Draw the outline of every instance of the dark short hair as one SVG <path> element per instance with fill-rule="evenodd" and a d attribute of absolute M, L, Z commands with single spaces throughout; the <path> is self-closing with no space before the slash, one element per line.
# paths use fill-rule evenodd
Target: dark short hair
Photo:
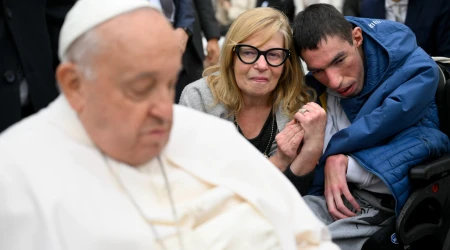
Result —
<path fill-rule="evenodd" d="M 323 40 L 327 41 L 327 37 L 339 37 L 353 45 L 352 38 L 352 24 L 346 20 L 344 16 L 333 6 L 328 4 L 312 4 L 296 15 L 293 25 L 293 29 L 295 48 L 298 54 L 301 55 L 301 51 L 306 50 L 313 50 L 318 49 L 318 45 L 322 39 Z"/>

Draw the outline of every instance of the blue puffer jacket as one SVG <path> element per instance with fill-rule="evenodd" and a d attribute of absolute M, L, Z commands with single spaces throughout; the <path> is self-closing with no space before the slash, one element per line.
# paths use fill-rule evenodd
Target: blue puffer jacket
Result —
<path fill-rule="evenodd" d="M 437 157 L 450 151 L 450 145 L 448 137 L 443 133 L 439 131 L 439 123 L 436 104 L 434 100 L 438 81 L 438 70 L 436 64 L 421 48 L 417 46 L 414 34 L 404 24 L 382 20 L 347 17 L 348 21 L 361 28 L 363 32 L 363 47 L 365 59 L 365 83 L 362 91 L 357 97 L 341 99 L 341 104 L 352 125 L 336 133 L 331 139 L 315 171 L 315 178 L 308 194 L 323 195 L 324 181 L 324 165 L 328 156 L 339 154 L 348 154 L 355 158 L 364 168 L 381 178 L 387 185 L 396 200 L 396 215 L 399 213 L 410 193 L 411 189 L 408 173 L 410 168 L 428 159 Z M 306 81 L 314 85 L 318 82 L 310 77 Z"/>

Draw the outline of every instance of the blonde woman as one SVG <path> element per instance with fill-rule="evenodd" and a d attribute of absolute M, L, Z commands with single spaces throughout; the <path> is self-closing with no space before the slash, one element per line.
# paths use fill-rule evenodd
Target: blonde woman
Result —
<path fill-rule="evenodd" d="M 303 79 L 304 75 L 298 58 L 294 50 L 291 28 L 285 15 L 273 8 L 256 8 L 243 13 L 232 24 L 227 34 L 221 53 L 219 65 L 208 68 L 204 73 L 204 78 L 188 85 L 184 90 L 180 99 L 181 104 L 233 122 L 241 134 L 272 162 L 277 167 L 287 175 L 301 193 L 305 191 L 305 187 L 312 177 L 311 173 L 322 153 L 326 115 L 324 110 L 317 104 L 312 102 L 314 97 L 313 91 L 305 87 Z"/>

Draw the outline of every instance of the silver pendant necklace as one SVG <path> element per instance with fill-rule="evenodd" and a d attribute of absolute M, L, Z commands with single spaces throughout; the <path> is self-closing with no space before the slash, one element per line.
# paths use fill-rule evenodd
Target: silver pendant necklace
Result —
<path fill-rule="evenodd" d="M 109 163 L 107 158 L 105 154 L 103 154 L 104 160 L 109 169 L 123 192 L 128 197 L 132 204 L 136 209 L 143 220 L 147 222 L 147 224 L 150 228 L 154 235 L 156 241 L 164 250 L 168 250 L 164 243 L 159 236 L 157 231 L 153 223 L 146 218 L 144 213 L 142 209 L 137 202 L 130 193 L 119 176 L 117 174 Z M 169 182 L 167 174 L 163 162 L 158 154 L 157 158 L 160 168 L 164 178 L 166 190 L 167 190 L 168 196 L 170 202 L 172 213 L 175 223 L 176 227 L 176 231 L 180 249 L 183 250 L 185 249 L 183 240 L 181 236 L 181 232 L 179 222 L 179 218 L 178 218 L 172 191 Z"/>
<path fill-rule="evenodd" d="M 275 121 L 276 123 L 275 112 L 274 114 L 271 110 L 272 116 L 272 120 L 271 133 L 266 147 L 264 152 L 262 152 L 264 156 L 268 159 L 269 159 L 269 153 L 268 151 L 270 148 L 271 143 L 273 134 L 274 127 Z M 240 130 L 240 128 L 237 119 L 237 114 L 235 111 L 234 122 L 238 130 Z M 264 130 L 264 125 L 263 128 Z M 243 133 L 242 134 L 243 136 Z"/>

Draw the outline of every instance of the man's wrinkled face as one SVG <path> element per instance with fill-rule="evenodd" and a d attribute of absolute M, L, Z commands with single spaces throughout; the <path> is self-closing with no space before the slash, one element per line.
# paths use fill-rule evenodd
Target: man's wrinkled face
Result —
<path fill-rule="evenodd" d="M 339 37 L 334 36 L 332 37 L 328 36 L 326 40 L 321 40 L 316 50 L 304 50 L 300 53 L 309 70 L 317 80 L 330 89 L 345 97 L 351 97 L 356 96 L 361 93 L 364 83 L 364 67 L 362 49 L 362 41 L 363 41 L 361 29 L 357 27 L 352 31 L 353 39 L 353 45 Z"/>
<path fill-rule="evenodd" d="M 98 28 L 99 34 L 105 46 L 93 60 L 94 79 L 83 78 L 81 85 L 83 108 L 78 112 L 81 120 L 90 137 L 103 152 L 115 159 L 131 165 L 140 165 L 150 160 L 161 152 L 168 140 L 171 128 L 175 87 L 181 61 L 181 54 L 172 28 L 163 16 L 153 10 L 139 10 L 111 20 Z"/>

